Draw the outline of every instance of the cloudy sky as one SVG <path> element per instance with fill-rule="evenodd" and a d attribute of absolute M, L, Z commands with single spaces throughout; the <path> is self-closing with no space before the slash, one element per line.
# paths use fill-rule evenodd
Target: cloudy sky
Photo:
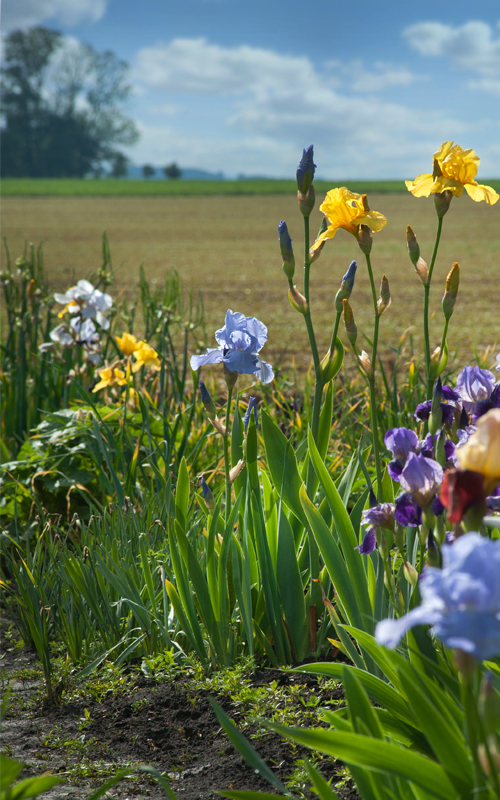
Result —
<path fill-rule="evenodd" d="M 500 0 L 421 0 L 415 4 L 392 0 L 359 0 L 355 3 L 326 0 L 134 0 L 2 0 L 2 31 L 42 24 L 89 43 L 99 50 L 110 49 L 130 63 L 133 92 L 127 111 L 138 122 L 142 139 L 128 152 L 134 163 L 162 165 L 175 160 L 182 166 L 220 171 L 231 177 L 241 173 L 285 177 L 293 175 L 301 148 L 314 142 L 319 178 L 408 178 L 431 169 L 431 154 L 447 138 L 474 149 L 481 158 L 479 178 L 500 176 Z"/>

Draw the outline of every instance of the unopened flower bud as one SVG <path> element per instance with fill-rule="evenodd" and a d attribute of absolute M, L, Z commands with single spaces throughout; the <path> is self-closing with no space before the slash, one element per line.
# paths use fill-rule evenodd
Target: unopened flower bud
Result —
<path fill-rule="evenodd" d="M 309 307 L 305 297 L 297 290 L 295 285 L 289 288 L 288 294 L 289 296 L 289 300 L 293 308 L 302 314 L 308 313 Z"/>
<path fill-rule="evenodd" d="M 429 430 L 433 437 L 437 433 L 442 423 L 442 409 L 441 405 L 442 391 L 442 386 L 441 379 L 438 377 L 434 387 L 430 413 L 429 418 Z"/>
<path fill-rule="evenodd" d="M 255 425 L 258 426 L 257 405 L 257 397 L 251 396 L 249 400 L 248 406 L 244 416 L 244 433 L 246 434 L 249 423 L 252 415 L 252 410 L 254 415 Z"/>
<path fill-rule="evenodd" d="M 237 463 L 229 472 L 229 479 L 232 484 L 239 476 L 243 470 L 245 466 L 245 462 L 240 459 Z"/>
<path fill-rule="evenodd" d="M 441 567 L 441 559 L 439 550 L 432 530 L 429 530 L 427 542 L 427 558 L 426 562 L 427 566 L 439 568 Z"/>
<path fill-rule="evenodd" d="M 445 190 L 443 193 L 434 193 L 434 201 L 437 214 L 440 219 L 446 214 L 449 208 L 453 196 L 450 190 Z"/>
<path fill-rule="evenodd" d="M 427 264 L 421 256 L 415 265 L 415 270 L 423 285 L 427 285 L 429 282 L 429 272 Z"/>
<path fill-rule="evenodd" d="M 297 168 L 296 177 L 298 190 L 301 193 L 306 195 L 313 181 L 316 167 L 313 161 L 314 157 L 314 149 L 312 144 L 309 147 L 303 150 L 303 154 Z"/>
<path fill-rule="evenodd" d="M 403 568 L 403 572 L 406 579 L 414 588 L 418 582 L 418 573 L 414 566 L 408 561 L 404 561 Z"/>
<path fill-rule="evenodd" d="M 358 229 L 358 244 L 361 250 L 365 255 L 369 255 L 371 251 L 372 247 L 373 238 L 371 229 L 367 225 L 361 224 Z"/>
<path fill-rule="evenodd" d="M 212 419 L 216 418 L 217 414 L 216 408 L 211 396 L 202 380 L 199 384 L 201 397 L 204 406 L 207 412 L 208 418 Z"/>
<path fill-rule="evenodd" d="M 347 337 L 354 348 L 356 342 L 357 336 L 357 327 L 355 323 L 352 309 L 347 299 L 343 299 L 343 318 Z"/>
<path fill-rule="evenodd" d="M 213 426 L 217 432 L 224 436 L 226 435 L 227 431 L 226 427 L 216 416 L 214 419 L 210 419 L 210 421 Z"/>
<path fill-rule="evenodd" d="M 410 259 L 415 267 L 420 257 L 420 248 L 417 241 L 415 234 L 409 224 L 406 229 L 406 234 L 408 251 Z"/>
<path fill-rule="evenodd" d="M 445 449 L 445 445 L 447 437 L 446 429 L 441 428 L 437 437 L 435 444 L 435 460 L 443 467 L 445 466 L 447 459 Z"/>
<path fill-rule="evenodd" d="M 289 234 L 286 223 L 285 221 L 281 221 L 278 227 L 280 248 L 283 260 L 283 271 L 290 282 L 293 278 L 295 270 L 295 261 L 292 246 L 292 241 Z"/>
<path fill-rule="evenodd" d="M 303 193 L 299 190 L 297 194 L 298 201 L 300 210 L 304 217 L 309 217 L 314 207 L 315 203 L 315 192 L 314 185 L 311 185 L 307 193 Z"/>
<path fill-rule="evenodd" d="M 391 303 L 391 296 L 389 287 L 389 283 L 386 275 L 383 275 L 381 282 L 380 293 L 380 297 L 377 303 L 377 315 L 380 316 L 388 309 Z"/>
<path fill-rule="evenodd" d="M 203 476 L 201 479 L 201 486 L 202 490 L 203 498 L 210 511 L 214 510 L 215 506 L 215 500 L 213 495 L 205 480 Z"/>
<path fill-rule="evenodd" d="M 309 251 L 309 263 L 311 264 L 315 262 L 319 257 L 325 244 L 326 240 L 324 240 L 315 248 L 311 247 Z M 324 217 L 317 235 L 315 242 L 317 242 L 321 235 L 327 230 L 328 226 L 328 221 L 326 217 Z"/>
<path fill-rule="evenodd" d="M 448 361 L 448 351 L 446 342 L 443 351 L 440 346 L 436 348 L 431 355 L 430 363 L 429 378 L 434 381 L 444 370 Z"/>
<path fill-rule="evenodd" d="M 446 320 L 448 321 L 452 316 L 458 292 L 460 276 L 460 269 L 459 264 L 455 262 L 447 277 L 446 282 L 445 294 L 444 294 L 442 302 L 443 313 Z"/>
<path fill-rule="evenodd" d="M 224 370 L 224 378 L 228 389 L 232 389 L 236 383 L 239 374 L 235 371 L 231 371 L 227 368 L 226 364 L 223 364 Z"/>
<path fill-rule="evenodd" d="M 320 364 L 320 372 L 322 380 L 325 385 L 334 378 L 342 366 L 344 355 L 344 348 L 341 340 L 337 336 L 335 346 L 333 351 L 329 350 L 323 359 Z"/>
<path fill-rule="evenodd" d="M 352 261 L 346 273 L 343 277 L 340 289 L 338 291 L 335 298 L 335 305 L 337 312 L 342 312 L 343 308 L 343 301 L 349 299 L 353 289 L 357 267 L 356 261 Z"/>
<path fill-rule="evenodd" d="M 358 358 L 358 362 L 360 366 L 369 377 L 373 372 L 371 361 L 367 353 L 363 350 Z"/>

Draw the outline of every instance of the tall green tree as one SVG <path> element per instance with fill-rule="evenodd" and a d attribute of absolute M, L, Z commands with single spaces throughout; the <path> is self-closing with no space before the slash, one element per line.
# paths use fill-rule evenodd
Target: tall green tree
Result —
<path fill-rule="evenodd" d="M 99 53 L 89 46 L 66 39 L 61 33 L 40 26 L 29 29 L 13 31 L 5 38 L 2 74 L 3 125 L 2 134 L 2 177 L 82 177 L 90 173 L 101 173 L 105 165 L 113 165 L 120 152 L 116 146 L 133 144 L 139 138 L 135 124 L 123 114 L 122 106 L 131 91 L 126 82 L 127 64 L 110 51 Z"/>

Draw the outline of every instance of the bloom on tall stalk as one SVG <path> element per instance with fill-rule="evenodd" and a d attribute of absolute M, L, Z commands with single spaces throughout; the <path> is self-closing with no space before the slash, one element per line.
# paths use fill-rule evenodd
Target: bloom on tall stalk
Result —
<path fill-rule="evenodd" d="M 192 370 L 197 370 L 202 366 L 209 364 L 222 363 L 231 373 L 244 374 L 254 374 L 264 383 L 270 383 L 275 376 L 271 365 L 263 361 L 258 354 L 267 340 L 267 327 L 255 317 L 246 317 L 241 313 L 227 310 L 224 327 L 215 332 L 215 338 L 219 345 L 219 348 L 208 348 L 205 355 L 193 355 L 190 362 Z"/>
<path fill-rule="evenodd" d="M 480 661 L 500 655 L 500 542 L 489 540 L 474 532 L 462 536 L 453 543 L 442 547 L 443 569 L 428 567 L 420 582 L 422 605 L 397 620 L 383 620 L 376 626 L 376 638 L 378 642 L 394 649 L 407 631 L 416 625 L 431 624 L 433 632 L 448 647 L 458 649 L 473 656 Z"/>
<path fill-rule="evenodd" d="M 357 238 L 362 224 L 374 231 L 379 231 L 386 225 L 386 218 L 378 212 L 369 210 L 367 196 L 351 192 L 345 186 L 329 191 L 319 210 L 324 214 L 328 221 L 328 227 L 325 232 L 321 234 L 311 248 L 314 252 L 320 246 L 323 241 L 333 238 L 338 230 L 342 228 Z"/>
<path fill-rule="evenodd" d="M 427 197 L 431 194 L 438 194 L 448 191 L 455 196 L 460 197 L 465 189 L 469 196 L 477 202 L 484 201 L 491 205 L 497 202 L 499 196 L 491 187 L 479 185 L 475 180 L 480 160 L 473 149 L 466 150 L 450 141 L 443 143 L 433 156 L 433 174 L 421 174 L 413 181 L 405 181 L 407 188 L 416 197 Z"/>

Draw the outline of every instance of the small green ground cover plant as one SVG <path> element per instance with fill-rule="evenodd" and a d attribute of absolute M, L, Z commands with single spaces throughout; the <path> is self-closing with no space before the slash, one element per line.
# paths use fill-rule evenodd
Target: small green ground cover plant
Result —
<path fill-rule="evenodd" d="M 275 721 L 261 725 L 345 762 L 362 798 L 499 797 L 499 730 L 500 416 L 500 358 L 463 368 L 456 377 L 448 368 L 450 329 L 462 270 L 455 260 L 444 285 L 440 331 L 432 314 L 432 282 L 445 217 L 465 190 L 475 202 L 497 203 L 498 193 L 475 181 L 479 160 L 475 153 L 446 141 L 433 156 L 433 171 L 405 184 L 413 196 L 433 196 L 437 217 L 436 239 L 429 265 L 423 259 L 414 230 L 407 228 L 408 253 L 423 291 L 423 359 L 393 365 L 391 373 L 380 357 L 379 340 L 392 301 L 388 275 L 377 276 L 376 242 L 386 224 L 385 216 L 370 208 L 367 196 L 342 187 L 329 190 L 320 208 L 325 218 L 313 242 L 309 219 L 315 204 L 313 147 L 305 150 L 297 171 L 298 204 L 303 220 L 304 265 L 300 289 L 295 283 L 295 253 L 286 221 L 279 223 L 279 242 L 291 308 L 303 318 L 312 357 L 311 380 L 302 396 L 289 395 L 274 386 L 274 368 L 260 356 L 269 332 L 261 320 L 229 309 L 205 354 L 189 354 L 201 348 L 202 305 L 184 292 L 175 274 L 153 292 L 142 273 L 140 282 L 145 335 L 134 335 L 135 306 L 117 309 L 109 293 L 113 275 L 105 246 L 101 273 L 51 297 L 44 285 L 39 253 L 27 252 L 19 263 L 20 283 L 9 268 L 4 284 L 9 315 L 2 374 L 6 414 L 2 551 L 3 598 L 26 644 L 36 648 L 42 666 L 48 705 L 62 701 L 66 677 L 55 682 L 53 654 L 59 648 L 81 681 L 110 659 L 118 667 L 138 659 L 149 665 L 167 651 L 181 665 L 194 656 L 207 676 L 232 667 L 245 657 L 277 668 L 319 661 L 334 647 L 345 663 L 313 664 L 308 670 L 343 682 L 348 708 L 323 713 L 323 728 L 292 728 Z M 363 269 L 352 259 L 335 297 L 328 352 L 320 352 L 315 334 L 313 265 L 341 228 L 349 233 L 365 261 Z M 294 796 L 261 761 L 220 709 L 213 707 L 224 730 L 253 766 L 286 796 Z M 372 300 L 373 331 L 361 337 L 355 324 L 356 290 L 363 279 Z M 337 796 L 312 763 L 306 766 L 312 785 L 324 798 Z M 360 378 L 352 383 L 338 381 L 348 351 Z M 259 387 L 240 395 L 237 379 L 253 375 Z M 220 378 L 204 383 L 197 372 L 216 365 Z M 351 413 L 360 396 L 369 415 Z M 266 795 L 224 792 L 234 798 Z"/>

